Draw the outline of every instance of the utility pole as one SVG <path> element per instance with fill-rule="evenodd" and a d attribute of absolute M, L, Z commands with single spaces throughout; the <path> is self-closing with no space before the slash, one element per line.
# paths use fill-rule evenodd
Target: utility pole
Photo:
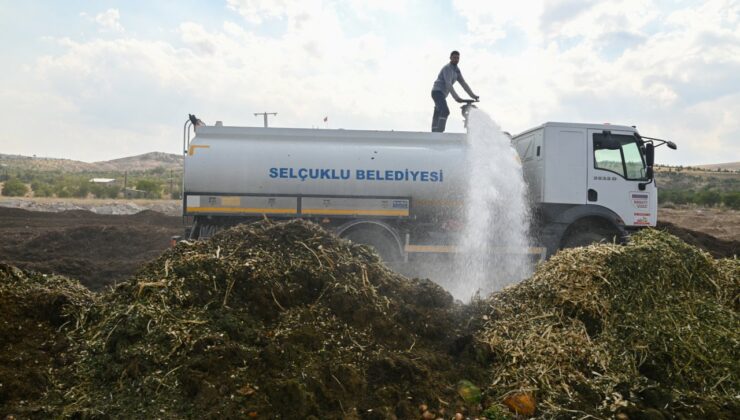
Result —
<path fill-rule="evenodd" d="M 262 115 L 264 119 L 264 127 L 267 128 L 268 126 L 268 115 L 272 115 L 276 116 L 278 114 L 275 112 L 270 112 L 272 113 L 264 112 L 262 113 L 254 113 L 254 116 L 257 116 Z"/>

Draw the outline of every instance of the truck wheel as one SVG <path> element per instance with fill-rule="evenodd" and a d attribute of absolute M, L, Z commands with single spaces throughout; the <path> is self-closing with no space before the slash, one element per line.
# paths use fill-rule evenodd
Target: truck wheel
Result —
<path fill-rule="evenodd" d="M 612 243 L 615 239 L 618 239 L 618 234 L 610 229 L 588 226 L 587 226 L 578 228 L 568 234 L 562 243 L 562 248 L 571 248 L 587 246 L 596 243 Z"/>
<path fill-rule="evenodd" d="M 344 234 L 343 238 L 347 239 L 355 243 L 366 245 L 374 249 L 384 262 L 399 262 L 401 257 L 398 246 L 394 240 L 384 233 L 373 229 L 363 228 L 355 228 Z"/>

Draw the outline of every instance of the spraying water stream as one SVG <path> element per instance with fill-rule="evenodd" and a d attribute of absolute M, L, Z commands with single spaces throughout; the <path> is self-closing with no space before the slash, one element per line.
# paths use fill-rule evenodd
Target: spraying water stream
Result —
<path fill-rule="evenodd" d="M 478 292 L 482 296 L 525 278 L 531 273 L 530 257 L 523 252 L 530 246 L 528 232 L 530 213 L 526 195 L 526 185 L 523 178 L 521 163 L 510 139 L 486 113 L 478 109 L 471 109 L 468 119 L 468 136 L 467 171 L 469 175 L 465 203 L 465 224 L 458 242 L 458 252 L 455 263 L 455 282 L 446 286 L 455 298 L 467 301 Z"/>

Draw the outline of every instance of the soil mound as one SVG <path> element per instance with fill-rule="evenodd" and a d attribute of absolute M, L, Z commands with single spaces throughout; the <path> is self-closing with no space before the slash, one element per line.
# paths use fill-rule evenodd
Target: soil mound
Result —
<path fill-rule="evenodd" d="M 23 247 L 17 247 L 6 250 L 7 258 L 21 268 L 50 273 L 57 273 L 76 278 L 92 290 L 100 290 L 105 286 L 124 280 L 133 273 L 145 262 L 157 257 L 167 246 L 169 240 L 160 229 L 140 226 L 86 226 L 74 227 L 58 231 L 43 232 L 25 241 Z"/>
<path fill-rule="evenodd" d="M 481 380 L 484 372 L 473 356 L 460 356 L 473 340 L 458 337 L 470 337 L 464 313 L 448 293 L 429 281 L 409 280 L 388 270 L 369 249 L 337 238 L 315 225 L 298 221 L 283 224 L 265 223 L 228 229 L 206 242 L 182 243 L 147 266 L 130 281 L 103 295 L 103 304 L 90 318 L 97 320 L 80 331 L 81 352 L 88 352 L 70 371 L 78 384 L 68 394 L 72 402 L 63 409 L 66 415 L 126 417 L 151 418 L 165 412 L 174 417 L 233 417 L 256 416 L 263 418 L 418 418 L 420 403 L 436 409 L 463 410 L 465 404 L 454 385 L 461 379 Z"/>
<path fill-rule="evenodd" d="M 562 251 L 539 267 L 535 275 L 517 286 L 490 297 L 487 323 L 477 338 L 493 352 L 497 363 L 493 364 L 489 391 L 499 398 L 514 394 L 527 394 L 539 401 L 539 414 L 545 417 L 613 416 L 620 413 L 632 418 L 674 418 L 682 414 L 692 418 L 740 418 L 740 406 L 736 396 L 740 386 L 740 317 L 740 261 L 733 259 L 715 260 L 708 254 L 668 234 L 655 230 L 646 230 L 634 236 L 628 246 L 600 245 Z"/>
<path fill-rule="evenodd" d="M 81 210 L 53 213 L 34 212 L 25 210 L 0 208 L 2 242 L 0 246 L 0 261 L 10 263 L 20 268 L 76 278 L 93 291 L 126 279 L 144 264 L 159 256 L 169 245 L 169 238 L 174 234 L 181 233 L 182 220 L 150 211 L 128 216 L 100 215 Z"/>
<path fill-rule="evenodd" d="M 154 210 L 143 210 L 138 212 L 131 215 L 127 215 L 121 216 L 141 223 L 146 223 L 154 225 L 165 225 L 172 224 L 173 217 Z M 177 225 L 182 226 L 182 220 L 177 218 Z"/>
<path fill-rule="evenodd" d="M 61 406 L 61 393 L 56 385 L 56 370 L 70 363 L 74 356 L 70 351 L 71 343 L 65 331 L 67 326 L 76 326 L 83 323 L 85 309 L 94 303 L 94 295 L 76 281 L 61 277 L 24 272 L 12 266 L 0 264 L 0 418 L 12 414 L 21 418 L 32 417 L 49 410 L 45 405 Z"/>
<path fill-rule="evenodd" d="M 705 250 L 716 258 L 732 258 L 740 254 L 740 240 L 726 240 L 715 237 L 706 233 L 680 227 L 672 223 L 668 222 L 658 221 L 657 228 L 676 236 L 687 243 Z"/>
<path fill-rule="evenodd" d="M 0 206 L 0 217 L 5 218 L 23 218 L 27 219 L 36 218 L 43 218 L 48 217 L 47 213 L 43 212 L 34 212 L 24 209 L 19 208 L 3 207 Z"/>

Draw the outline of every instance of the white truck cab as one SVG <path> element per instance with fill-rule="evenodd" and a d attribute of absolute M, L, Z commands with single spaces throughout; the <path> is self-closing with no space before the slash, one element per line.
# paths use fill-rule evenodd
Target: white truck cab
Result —
<path fill-rule="evenodd" d="M 549 122 L 512 137 L 512 141 L 521 158 L 524 176 L 529 188 L 530 198 L 539 215 L 539 222 L 542 228 L 541 239 L 545 242 L 550 254 L 560 247 L 576 246 L 616 236 L 622 238 L 635 228 L 655 225 L 657 221 L 657 192 L 652 173 L 653 139 L 642 138 L 634 127 L 605 124 L 590 124 Z"/>

